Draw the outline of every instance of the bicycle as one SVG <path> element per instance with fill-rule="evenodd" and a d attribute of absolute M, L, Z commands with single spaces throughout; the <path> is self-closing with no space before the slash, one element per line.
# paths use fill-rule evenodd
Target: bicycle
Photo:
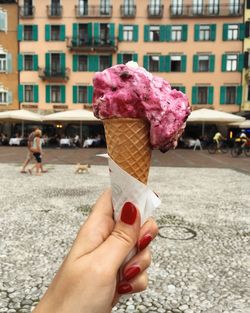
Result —
<path fill-rule="evenodd" d="M 249 141 L 244 147 L 240 146 L 242 145 L 242 142 L 235 142 L 235 143 L 232 149 L 231 148 L 231 153 L 232 157 L 238 157 L 242 154 L 244 153 L 246 157 L 250 157 L 250 145 Z"/>
<path fill-rule="evenodd" d="M 219 149 L 216 142 L 217 141 L 212 141 L 214 142 L 210 143 L 207 149 L 208 149 L 208 153 L 213 154 L 215 154 L 218 150 L 218 152 L 220 151 L 225 154 L 226 153 L 227 153 L 229 149 L 228 145 L 226 141 L 222 141 L 220 144 Z"/>

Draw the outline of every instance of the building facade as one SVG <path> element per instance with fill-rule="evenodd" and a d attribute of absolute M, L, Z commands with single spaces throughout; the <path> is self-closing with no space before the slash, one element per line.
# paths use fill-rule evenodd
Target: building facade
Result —
<path fill-rule="evenodd" d="M 194 108 L 208 107 L 229 112 L 239 112 L 242 96 L 241 80 L 244 58 L 242 49 L 245 32 L 243 17 L 243 0 L 225 0 L 221 1 L 203 0 L 174 0 L 170 1 L 152 0 L 43 0 L 20 0 L 18 38 L 20 49 L 18 60 L 18 68 L 20 72 L 19 97 L 21 107 L 34 109 L 47 112 L 68 109 L 76 109 L 91 106 L 93 89 L 92 80 L 94 73 L 116 64 L 134 60 L 154 74 L 162 77 L 170 82 L 172 86 L 185 92 Z"/>
<path fill-rule="evenodd" d="M 18 7 L 16 1 L 7 0 L 3 1 L 1 0 L 0 3 L 0 111 L 9 110 L 19 109 L 18 94 L 18 76 L 17 63 L 18 47 L 18 43 L 16 39 L 17 34 L 18 16 Z"/>
<path fill-rule="evenodd" d="M 242 96 L 242 111 L 245 112 L 250 112 L 250 1 L 248 0 L 245 3 L 245 10 L 244 14 L 245 26 L 245 36 L 243 49 L 244 51 L 244 66 L 242 74 L 243 98 Z"/>

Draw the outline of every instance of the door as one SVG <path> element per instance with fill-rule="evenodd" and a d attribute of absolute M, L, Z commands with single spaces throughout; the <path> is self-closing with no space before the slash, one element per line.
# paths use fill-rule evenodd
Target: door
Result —
<path fill-rule="evenodd" d="M 61 71 L 60 66 L 60 54 L 51 54 L 51 72 L 52 76 L 57 76 L 59 75 Z"/>
<path fill-rule="evenodd" d="M 88 15 L 88 0 L 79 0 L 79 15 L 84 16 L 84 15 Z"/>

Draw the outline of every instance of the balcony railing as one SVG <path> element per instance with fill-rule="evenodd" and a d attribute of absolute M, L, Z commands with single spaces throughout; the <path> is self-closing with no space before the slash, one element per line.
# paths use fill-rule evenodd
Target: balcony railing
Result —
<path fill-rule="evenodd" d="M 60 5 L 54 5 L 50 6 L 47 6 L 47 11 L 48 17 L 53 18 L 60 18 L 62 17 L 62 13 L 63 7 Z"/>
<path fill-rule="evenodd" d="M 161 18 L 163 17 L 164 5 L 149 5 L 147 6 L 148 18 Z"/>
<path fill-rule="evenodd" d="M 82 6 L 76 5 L 75 8 L 75 13 L 77 18 L 81 18 L 98 17 L 106 17 L 108 18 L 112 16 L 112 6 L 95 6 L 91 5 Z"/>
<path fill-rule="evenodd" d="M 121 5 L 120 7 L 120 11 L 121 17 L 126 18 L 134 18 L 136 15 L 136 5 L 127 6 Z"/>
<path fill-rule="evenodd" d="M 19 13 L 21 18 L 34 18 L 35 8 L 34 6 L 30 6 L 24 5 L 26 6 L 20 6 L 19 9 Z"/>
<path fill-rule="evenodd" d="M 49 70 L 45 68 L 39 68 L 39 76 L 42 80 L 53 81 L 67 81 L 69 78 L 70 73 L 70 69 L 69 68 L 63 69 L 54 70 L 50 69 Z"/>
<path fill-rule="evenodd" d="M 243 15 L 243 11 L 244 7 L 242 3 L 235 5 L 237 4 L 223 4 L 213 5 L 209 4 L 201 5 L 184 5 L 180 6 L 174 5 L 170 5 L 170 17 L 173 18 L 184 18 L 188 17 L 192 18 L 201 17 L 238 17 Z"/>
<path fill-rule="evenodd" d="M 73 37 L 67 37 L 67 47 L 72 50 L 85 51 L 113 51 L 113 52 L 117 50 L 117 39 L 114 37 L 110 37 L 106 39 L 95 38 L 91 37 L 92 38 L 85 37 L 87 38 Z"/>

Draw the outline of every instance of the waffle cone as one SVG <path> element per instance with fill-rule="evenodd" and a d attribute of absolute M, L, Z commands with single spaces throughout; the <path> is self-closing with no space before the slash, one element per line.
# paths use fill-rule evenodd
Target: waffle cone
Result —
<path fill-rule="evenodd" d="M 112 119 L 107 119 L 103 120 L 104 124 L 108 153 L 111 158 L 124 170 L 131 175 L 140 181 L 145 184 L 147 183 L 150 164 L 151 156 L 151 151 L 149 131 L 149 124 L 145 121 L 141 119 L 129 118 L 114 118 Z"/>

